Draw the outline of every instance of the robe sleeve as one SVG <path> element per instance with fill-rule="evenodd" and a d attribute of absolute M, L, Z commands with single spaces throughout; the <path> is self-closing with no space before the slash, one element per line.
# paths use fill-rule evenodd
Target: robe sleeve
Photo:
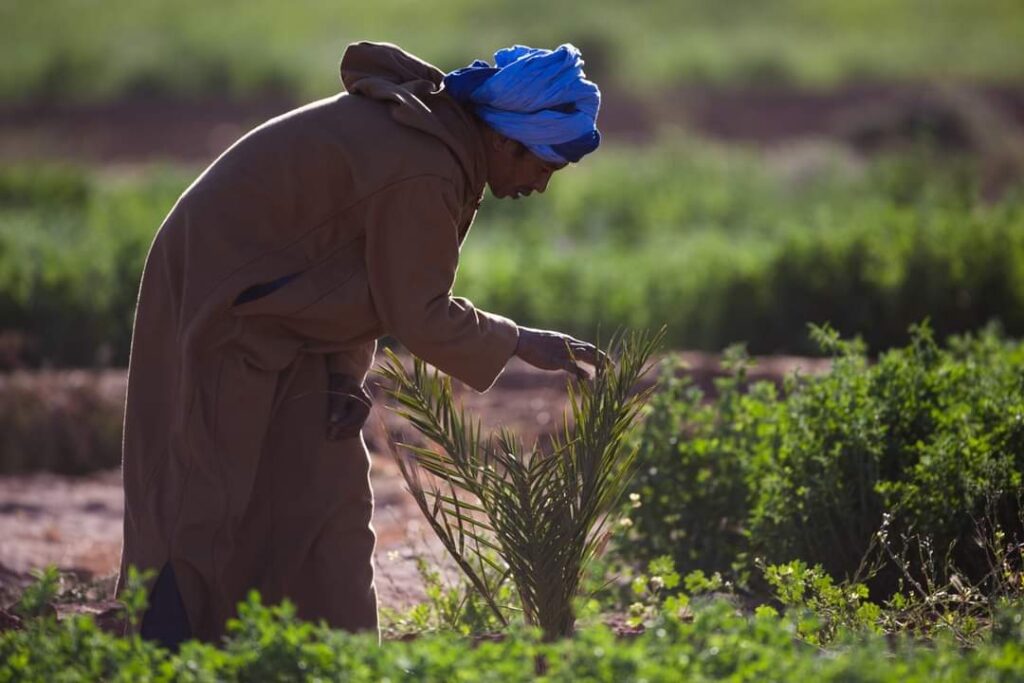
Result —
<path fill-rule="evenodd" d="M 371 295 L 384 328 L 415 355 L 480 392 L 486 391 L 494 382 L 515 350 L 518 340 L 518 326 L 509 319 L 477 309 L 466 299 L 452 296 L 460 249 L 457 196 L 453 183 L 439 176 L 420 176 L 394 185 L 377 193 L 370 201 L 367 218 L 366 262 Z"/>

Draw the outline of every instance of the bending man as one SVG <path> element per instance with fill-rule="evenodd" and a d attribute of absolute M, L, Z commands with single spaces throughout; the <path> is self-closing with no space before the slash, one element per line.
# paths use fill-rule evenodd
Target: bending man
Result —
<path fill-rule="evenodd" d="M 489 388 L 513 354 L 542 369 L 578 371 L 571 358 L 597 361 L 594 347 L 558 333 L 527 329 L 451 295 L 461 248 L 487 184 L 498 198 L 543 193 L 553 173 L 598 147 L 598 88 L 584 78 L 579 52 L 569 44 L 552 51 L 515 47 L 496 53 L 494 67 L 481 61 L 447 75 L 393 46 L 360 42 L 346 49 L 340 73 L 348 93 L 310 104 L 266 123 L 239 140 L 200 176 L 178 201 L 155 236 L 142 279 L 131 351 L 123 459 L 126 502 L 121 587 L 129 564 L 157 573 L 141 633 L 173 648 L 187 637 L 215 640 L 247 591 L 257 588 L 268 602 L 291 598 L 301 616 L 353 631 L 377 629 L 368 453 L 359 433 L 370 406 L 363 385 L 381 335 L 392 335 L 413 353 L 481 392 Z"/>

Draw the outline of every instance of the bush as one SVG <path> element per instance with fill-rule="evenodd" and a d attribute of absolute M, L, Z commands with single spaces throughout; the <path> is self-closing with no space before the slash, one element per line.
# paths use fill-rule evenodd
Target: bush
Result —
<path fill-rule="evenodd" d="M 836 333 L 819 329 L 814 337 L 835 358 L 831 371 L 818 377 L 789 377 L 781 397 L 773 385 L 762 383 L 746 388 L 743 356 L 733 353 L 733 375 L 718 382 L 719 397 L 709 402 L 683 378 L 666 377 L 666 390 L 652 401 L 652 410 L 641 437 L 640 469 L 635 488 L 642 504 L 632 512 L 633 528 L 623 548 L 643 559 L 670 553 L 681 570 L 729 571 L 744 577 L 757 557 L 774 564 L 797 559 L 823 566 L 832 576 L 854 578 L 889 514 L 886 530 L 890 542 L 910 533 L 925 538 L 940 555 L 953 543 L 956 550 L 951 560 L 973 580 L 985 577 L 991 560 L 974 543 L 981 519 L 997 523 L 1008 543 L 1024 540 L 1018 511 L 1024 465 L 1024 346 L 1003 341 L 993 332 L 953 339 L 945 349 L 936 344 L 928 327 L 913 328 L 911 345 L 887 352 L 871 365 L 859 343 L 840 341 Z M 890 561 L 873 585 L 885 595 L 895 590 L 896 569 Z M 919 558 L 912 572 L 927 571 Z"/>

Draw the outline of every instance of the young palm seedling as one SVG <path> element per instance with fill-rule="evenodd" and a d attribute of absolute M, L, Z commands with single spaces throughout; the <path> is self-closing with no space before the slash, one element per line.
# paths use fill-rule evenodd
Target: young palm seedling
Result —
<path fill-rule="evenodd" d="M 585 568 L 601 545 L 608 516 L 616 506 L 632 475 L 636 452 L 627 438 L 651 390 L 636 391 L 636 383 L 647 372 L 652 354 L 663 336 L 634 333 L 621 336 L 609 348 L 617 361 L 588 380 L 569 384 L 569 405 L 562 428 L 547 447 L 527 447 L 508 429 L 483 437 L 479 422 L 471 419 L 455 404 L 451 382 L 417 360 L 410 374 L 392 353 L 381 373 L 391 382 L 388 392 L 397 404 L 396 408 L 434 447 L 399 444 L 403 452 L 396 454 L 400 470 L 425 517 L 455 562 L 500 621 L 507 624 L 509 609 L 497 599 L 500 587 L 511 579 L 528 623 L 539 626 L 549 641 L 572 634 L 575 620 L 573 605 Z"/>

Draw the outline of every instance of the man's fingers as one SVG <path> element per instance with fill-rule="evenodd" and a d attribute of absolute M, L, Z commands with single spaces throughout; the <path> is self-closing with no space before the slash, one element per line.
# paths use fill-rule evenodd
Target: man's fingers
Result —
<path fill-rule="evenodd" d="M 580 380 L 586 380 L 590 379 L 590 375 L 581 367 L 570 361 L 563 365 L 563 369 Z"/>
<path fill-rule="evenodd" d="M 585 362 L 596 367 L 602 364 L 603 360 L 601 356 L 601 352 L 593 346 L 585 343 L 573 348 L 573 352 L 577 360 Z"/>
<path fill-rule="evenodd" d="M 603 352 L 591 344 L 557 332 L 547 332 L 535 334 L 525 328 L 520 328 L 520 336 L 517 355 L 532 366 L 548 370 L 563 370 L 582 380 L 591 378 L 591 372 L 577 364 L 581 363 L 592 366 L 599 372 L 612 364 L 610 358 Z"/>
<path fill-rule="evenodd" d="M 579 352 L 567 343 L 568 357 L 564 358 L 560 364 L 563 370 L 573 375 L 580 380 L 589 380 L 591 377 L 589 372 L 578 364 L 580 362 L 587 362 L 585 355 L 585 351 L 581 348 Z"/>
<path fill-rule="evenodd" d="M 569 351 L 575 360 L 587 363 L 599 369 L 603 369 L 612 363 L 608 355 L 593 345 L 582 341 L 574 340 L 568 344 Z"/>

